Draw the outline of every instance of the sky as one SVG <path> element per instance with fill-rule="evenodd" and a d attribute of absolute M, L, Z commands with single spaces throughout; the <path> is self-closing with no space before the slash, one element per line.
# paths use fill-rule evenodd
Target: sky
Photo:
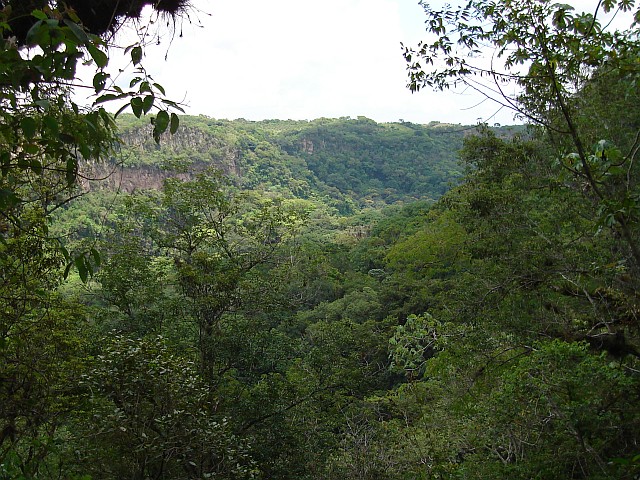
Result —
<path fill-rule="evenodd" d="M 166 34 L 160 44 L 147 47 L 143 63 L 149 72 L 166 90 L 170 98 L 186 104 L 186 113 L 222 119 L 244 118 L 248 120 L 280 119 L 309 120 L 321 117 L 367 117 L 379 122 L 407 121 L 424 124 L 433 121 L 468 125 L 482 121 L 505 124 L 515 123 L 512 111 L 498 111 L 498 106 L 469 92 L 436 92 L 428 89 L 412 94 L 406 86 L 408 77 L 400 43 L 414 46 L 425 37 L 424 13 L 417 0 L 192 0 L 191 22 L 183 21 L 173 39 Z M 128 35 L 125 31 L 117 43 L 126 44 Z"/>

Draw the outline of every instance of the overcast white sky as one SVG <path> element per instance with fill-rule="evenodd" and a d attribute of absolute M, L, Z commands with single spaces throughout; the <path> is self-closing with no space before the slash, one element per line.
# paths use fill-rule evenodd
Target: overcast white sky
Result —
<path fill-rule="evenodd" d="M 505 111 L 493 117 L 498 107 L 488 101 L 472 109 L 481 99 L 466 92 L 436 92 L 426 89 L 412 95 L 406 87 L 407 75 L 400 44 L 414 45 L 424 37 L 424 13 L 416 0 L 194 0 L 193 24 L 182 23 L 183 37 L 175 37 L 171 46 L 165 40 L 161 45 L 147 48 L 144 64 L 157 81 L 165 87 L 169 98 L 186 101 L 188 114 L 203 114 L 215 118 L 260 120 L 265 119 L 312 119 L 320 117 L 365 116 L 380 122 L 392 122 L 400 119 L 417 123 L 440 122 L 474 124 L 480 119 L 492 123 L 513 124 L 513 113 Z"/>

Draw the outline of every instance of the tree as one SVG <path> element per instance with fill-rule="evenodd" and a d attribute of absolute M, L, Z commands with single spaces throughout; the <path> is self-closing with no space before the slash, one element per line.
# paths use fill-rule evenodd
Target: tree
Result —
<path fill-rule="evenodd" d="M 283 254 L 288 241 L 298 231 L 305 219 L 306 213 L 294 207 L 288 207 L 276 199 L 252 198 L 248 195 L 237 192 L 217 170 L 198 173 L 192 180 L 167 179 L 160 195 L 142 195 L 132 200 L 131 206 L 138 211 L 142 234 L 152 243 L 151 249 L 172 262 L 178 289 L 195 331 L 195 340 L 200 356 L 201 373 L 208 382 L 218 379 L 218 372 L 235 368 L 235 363 L 241 360 L 241 352 L 220 348 L 223 343 L 239 334 L 223 324 L 227 315 L 255 306 L 248 315 L 258 316 L 267 312 L 281 287 L 278 283 L 278 268 L 284 263 Z M 131 290 L 126 281 L 113 275 L 114 265 L 110 265 L 105 276 L 108 292 L 116 295 L 126 311 L 126 296 Z M 144 260 L 139 258 L 142 262 L 137 274 L 152 274 Z M 134 251 L 142 245 L 133 245 Z"/>
<path fill-rule="evenodd" d="M 618 147 L 626 146 L 627 150 L 622 152 L 610 142 L 612 132 L 608 128 L 592 129 L 593 124 L 604 126 L 598 120 L 600 106 L 590 106 L 591 119 L 583 116 L 586 93 L 610 84 L 626 85 L 626 91 L 633 95 L 639 72 L 636 59 L 640 48 L 638 24 L 640 9 L 636 11 L 628 29 L 624 31 L 608 29 L 600 23 L 601 13 L 631 12 L 636 2 L 628 0 L 599 0 L 593 13 L 579 13 L 570 5 L 544 0 L 474 0 L 438 11 L 425 2 L 421 2 L 426 14 L 427 32 L 435 36 L 435 40 L 420 43 L 416 49 L 405 47 L 404 54 L 409 65 L 410 87 L 414 92 L 426 86 L 442 90 L 460 85 L 476 90 L 504 107 L 513 109 L 517 114 L 544 129 L 557 148 L 555 154 L 563 166 L 573 177 L 576 189 L 584 191 L 586 198 L 598 205 L 601 224 L 619 233 L 627 246 L 630 265 L 635 269 L 640 268 L 640 252 L 637 229 L 639 191 L 637 183 L 638 121 L 623 110 L 614 112 L 615 117 L 633 119 L 625 126 L 626 138 Z M 490 48 L 494 49 L 490 60 L 485 60 Z M 512 86 L 516 86 L 516 94 L 510 94 Z"/>
<path fill-rule="evenodd" d="M 155 111 L 153 135 L 157 142 L 166 129 L 175 132 L 178 126 L 178 117 L 168 109 L 181 109 L 178 105 L 166 98 L 162 86 L 153 81 L 142 65 L 143 45 L 139 42 L 128 47 L 137 76 L 131 83 L 131 89 L 125 90 L 116 85 L 106 71 L 109 61 L 106 41 L 87 29 L 76 11 L 66 3 L 57 6 L 35 1 L 36 10 L 23 11 L 30 2 L 8 2 L 0 13 L 0 122 L 0 226 L 6 239 L 8 230 L 30 231 L 22 214 L 27 206 L 36 206 L 44 217 L 79 195 L 77 188 L 84 175 L 83 163 L 100 161 L 110 156 L 117 141 L 114 116 L 103 107 L 106 102 L 124 101 L 120 111 L 130 106 L 137 117 Z M 91 87 L 97 97 L 89 107 L 77 105 L 72 99 L 72 88 L 78 86 L 77 67 L 81 62 L 89 62 L 96 68 Z M 75 257 L 75 264 L 84 279 L 90 273 L 98 255 L 94 251 Z M 85 10 L 85 18 L 90 26 L 91 20 Z M 99 28 L 97 33 L 104 33 L 105 29 Z M 60 250 L 68 257 L 66 250 Z"/>
<path fill-rule="evenodd" d="M 95 478 L 151 478 L 174 479 L 226 478 L 239 479 L 254 478 L 256 470 L 249 453 L 247 442 L 232 433 L 230 419 L 217 412 L 216 400 L 197 372 L 197 366 L 170 348 L 164 338 L 159 336 L 136 340 L 112 333 L 111 338 L 102 340 L 103 348 L 82 380 L 83 386 L 89 388 L 92 414 L 89 419 L 80 416 L 73 432 L 73 440 L 80 446 L 78 463 Z"/>
<path fill-rule="evenodd" d="M 108 159 L 117 143 L 117 131 L 114 116 L 103 107 L 106 102 L 121 101 L 138 116 L 156 111 L 153 135 L 157 141 L 165 130 L 175 132 L 179 118 L 169 109 L 180 109 L 178 105 L 165 98 L 164 89 L 152 80 L 142 66 L 143 44 L 130 45 L 129 52 L 138 76 L 127 91 L 114 84 L 105 70 L 109 62 L 107 44 L 101 36 L 109 29 L 95 28 L 91 17 L 100 11 L 97 2 L 8 1 L 0 1 L 0 161 L 0 381 L 0 476 L 7 477 L 61 476 L 56 471 L 61 464 L 56 459 L 68 416 L 82 403 L 76 380 L 82 370 L 86 343 L 82 330 L 84 313 L 78 302 L 55 292 L 74 265 L 84 282 L 100 262 L 100 255 L 93 247 L 73 255 L 49 231 L 50 214 L 79 195 L 84 164 Z M 78 86 L 77 67 L 84 62 L 95 66 L 91 88 L 97 96 L 92 106 L 81 106 L 72 101 L 72 89 Z M 131 16 L 128 10 L 115 15 L 122 20 Z"/>

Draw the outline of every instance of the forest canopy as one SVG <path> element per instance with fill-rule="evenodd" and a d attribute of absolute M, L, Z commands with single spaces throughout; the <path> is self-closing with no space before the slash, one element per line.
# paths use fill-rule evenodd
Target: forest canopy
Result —
<path fill-rule="evenodd" d="M 71 4 L 45 3 L 29 13 L 23 41 L 11 39 L 18 18 L 9 7 L 1 11 L 0 115 L 0 478 L 268 479 L 635 479 L 640 473 L 640 233 L 638 152 L 640 148 L 638 12 L 633 0 L 600 0 L 591 13 L 545 0 L 474 0 L 436 10 L 424 1 L 428 40 L 405 51 L 412 89 L 453 87 L 457 82 L 479 89 L 528 120 L 526 127 L 501 128 L 402 122 L 379 124 L 365 117 L 304 121 L 233 121 L 175 115 L 179 108 L 143 69 L 143 44 L 127 49 L 139 76 L 128 91 L 115 86 L 104 69 L 110 57 L 102 34 Z M 69 90 L 80 61 L 93 62 L 94 105 L 75 105 Z M 625 30 L 613 30 L 600 15 L 631 12 Z M 502 71 L 475 63 L 492 46 Z M 103 104 L 114 101 L 125 107 L 116 117 Z M 136 17 L 137 3 L 113 18 Z M 503 94 L 511 81 L 519 93 Z"/>

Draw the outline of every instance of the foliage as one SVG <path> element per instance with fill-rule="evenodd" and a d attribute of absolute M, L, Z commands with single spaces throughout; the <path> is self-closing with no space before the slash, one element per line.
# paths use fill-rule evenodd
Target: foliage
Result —
<path fill-rule="evenodd" d="M 133 92 L 102 90 L 103 100 L 128 101 L 135 114 L 121 117 L 122 143 L 112 152 L 123 157 L 132 180 L 110 180 L 79 201 L 63 205 L 79 177 L 68 185 L 65 168 L 37 176 L 32 163 L 10 165 L 3 180 L 18 200 L 6 208 L 0 247 L 0 395 L 0 475 L 4 478 L 110 478 L 439 479 L 450 478 L 631 479 L 638 474 L 640 297 L 634 246 L 640 232 L 636 218 L 637 90 L 637 32 L 608 33 L 593 16 L 575 14 L 569 6 L 535 1 L 473 1 L 438 13 L 426 5 L 429 30 L 441 37 L 410 56 L 449 55 L 449 68 L 422 73 L 421 65 L 411 65 L 416 85 L 446 86 L 449 80 L 470 82 L 474 71 L 454 49 L 458 39 L 463 50 L 494 41 L 523 92 L 512 104 L 547 130 L 479 128 L 473 137 L 447 125 L 379 124 L 365 118 L 251 122 L 186 117 L 180 132 L 157 145 L 139 117 L 160 98 L 142 86 L 149 79 L 142 74 Z M 44 106 L 36 105 L 30 89 L 63 88 L 42 80 L 17 93 L 31 113 L 11 131 L 21 147 L 51 145 Z M 80 278 L 62 283 L 69 257 L 50 240 L 64 231 L 68 247 L 87 251 L 91 263 L 79 262 Z M 73 28 L 62 18 L 36 15 L 37 28 Z M 60 107 L 60 117 L 82 124 L 91 112 Z M 92 173 L 114 168 L 92 160 Z M 155 119 L 171 131 L 170 113 Z M 602 9 L 632 4 L 602 0 Z M 15 149 L 14 158 L 39 155 Z M 58 197 L 42 202 L 48 187 Z M 67 52 L 61 42 L 51 54 Z M 135 64 L 142 51 L 131 48 Z"/>
<path fill-rule="evenodd" d="M 380 124 L 365 118 L 322 119 L 311 121 L 274 121 L 250 122 L 243 120 L 226 121 L 200 117 L 181 117 L 182 127 L 178 133 L 158 148 L 144 139 L 142 124 L 125 115 L 118 120 L 123 132 L 123 151 L 131 157 L 126 174 L 134 183 L 138 171 L 160 175 L 157 169 L 181 162 L 193 170 L 213 166 L 219 168 L 236 184 L 244 189 L 265 190 L 284 196 L 323 201 L 343 214 L 351 214 L 363 207 L 374 207 L 421 198 L 438 198 L 461 174 L 456 161 L 456 152 L 461 146 L 463 133 L 458 125 L 396 123 Z"/>
<path fill-rule="evenodd" d="M 46 216 L 78 195 L 77 186 L 84 177 L 81 163 L 101 161 L 109 157 L 117 141 L 115 118 L 104 108 L 103 103 L 119 100 L 126 101 L 121 110 L 131 106 L 136 116 L 149 113 L 156 107 L 158 111 L 154 122 L 153 135 L 157 142 L 162 133 L 169 129 L 175 134 L 178 118 L 166 109 L 181 107 L 164 97 L 164 88 L 152 80 L 141 64 L 142 48 L 139 44 L 128 47 L 138 75 L 131 83 L 131 90 L 125 90 L 114 84 L 106 70 L 109 61 L 104 40 L 84 28 L 73 10 L 61 5 L 60 9 L 47 7 L 31 12 L 31 25 L 21 45 L 11 35 L 10 8 L 3 10 L 0 17 L 0 50 L 1 60 L 0 103 L 3 107 L 0 122 L 0 157 L 2 174 L 0 178 L 0 210 L 2 223 L 29 231 L 22 213 L 26 206 L 37 205 Z M 72 99 L 72 88 L 77 78 L 77 67 L 80 62 L 91 63 L 96 70 L 91 87 L 97 98 L 91 107 L 78 106 Z M 73 261 L 83 279 L 92 272 L 98 260 L 96 252 L 85 252 L 77 255 Z M 62 253 L 70 257 L 65 248 Z"/>
<path fill-rule="evenodd" d="M 61 2 L 55 6 L 43 1 L 27 11 L 25 2 L 3 2 L 0 14 L 0 291 L 0 387 L 2 400 L 0 410 L 0 459 L 3 476 L 21 478 L 49 478 L 64 476 L 63 446 L 70 415 L 83 401 L 76 381 L 86 362 L 86 326 L 83 306 L 74 299 L 56 291 L 73 267 L 85 283 L 100 264 L 100 254 L 91 245 L 73 254 L 49 230 L 51 214 L 77 197 L 84 178 L 83 165 L 89 162 L 99 162 L 110 156 L 118 141 L 114 117 L 102 104 L 116 98 L 131 106 L 146 99 L 144 113 L 159 109 L 155 119 L 170 115 L 167 109 L 179 107 L 165 98 L 161 86 L 149 83 L 150 78 L 140 64 L 142 46 L 131 45 L 131 54 L 141 79 L 127 91 L 112 83 L 106 70 L 109 60 L 106 41 L 86 29 L 73 10 Z M 72 90 L 78 78 L 78 67 L 82 62 L 95 68 L 91 89 L 97 97 L 92 107 L 79 106 L 72 100 Z M 172 126 L 155 121 L 156 137 Z"/>
<path fill-rule="evenodd" d="M 559 161 L 574 178 L 576 188 L 582 190 L 597 205 L 601 223 L 618 231 L 626 243 L 635 268 L 640 267 L 640 251 L 633 230 L 637 217 L 636 207 L 638 194 L 634 163 L 637 152 L 637 135 L 628 135 L 636 141 L 625 140 L 623 145 L 633 145 L 628 152 L 623 153 L 610 142 L 609 134 L 618 135 L 596 118 L 582 117 L 583 107 L 593 115 L 593 97 L 585 102 L 589 95 L 610 84 L 624 85 L 623 89 L 634 93 L 637 80 L 638 23 L 640 9 L 635 12 L 634 21 L 626 31 L 612 30 L 602 26 L 598 16 L 601 7 L 605 13 L 615 10 L 629 13 L 634 7 L 634 1 L 599 1 L 594 13 L 579 13 L 569 4 L 554 3 L 549 0 L 519 2 L 482 0 L 469 2 L 457 8 L 447 6 L 443 11 L 437 11 L 424 2 L 427 31 L 438 39 L 420 44 L 417 49 L 405 48 L 405 57 L 409 64 L 411 90 L 427 86 L 443 89 L 462 83 L 480 91 L 503 106 L 511 108 L 525 118 L 544 127 L 556 145 Z M 474 61 L 486 46 L 494 48 L 496 62 L 487 67 Z M 515 95 L 507 94 L 510 82 L 519 87 Z M 608 117 L 612 112 L 607 108 L 594 108 Z M 633 115 L 620 111 L 615 116 L 633 119 Z M 632 131 L 639 126 L 633 120 L 626 126 Z M 595 124 L 602 128 L 596 132 L 591 128 Z"/>
<path fill-rule="evenodd" d="M 70 414 L 78 405 L 77 377 L 84 362 L 84 353 L 81 340 L 84 323 L 82 307 L 72 300 L 64 298 L 53 291 L 60 281 L 64 258 L 45 239 L 42 230 L 45 226 L 42 216 L 33 211 L 30 216 L 30 232 L 15 234 L 0 245 L 0 297 L 2 301 L 0 312 L 0 398 L 0 464 L 10 465 L 15 475 L 28 478 L 40 475 L 54 475 L 58 468 L 55 462 L 49 462 L 49 456 L 60 447 L 59 429 L 65 424 Z"/>
<path fill-rule="evenodd" d="M 84 376 L 82 384 L 91 391 L 90 403 L 92 415 L 88 423 L 86 418 L 80 418 L 74 434 L 76 442 L 83 445 L 78 464 L 94 478 L 231 478 L 236 479 L 253 478 L 256 473 L 246 442 L 238 438 L 231 432 L 228 419 L 216 413 L 215 400 L 198 375 L 196 365 L 171 351 L 162 337 L 133 339 L 116 334 L 102 342 L 103 346 L 92 367 Z"/>

